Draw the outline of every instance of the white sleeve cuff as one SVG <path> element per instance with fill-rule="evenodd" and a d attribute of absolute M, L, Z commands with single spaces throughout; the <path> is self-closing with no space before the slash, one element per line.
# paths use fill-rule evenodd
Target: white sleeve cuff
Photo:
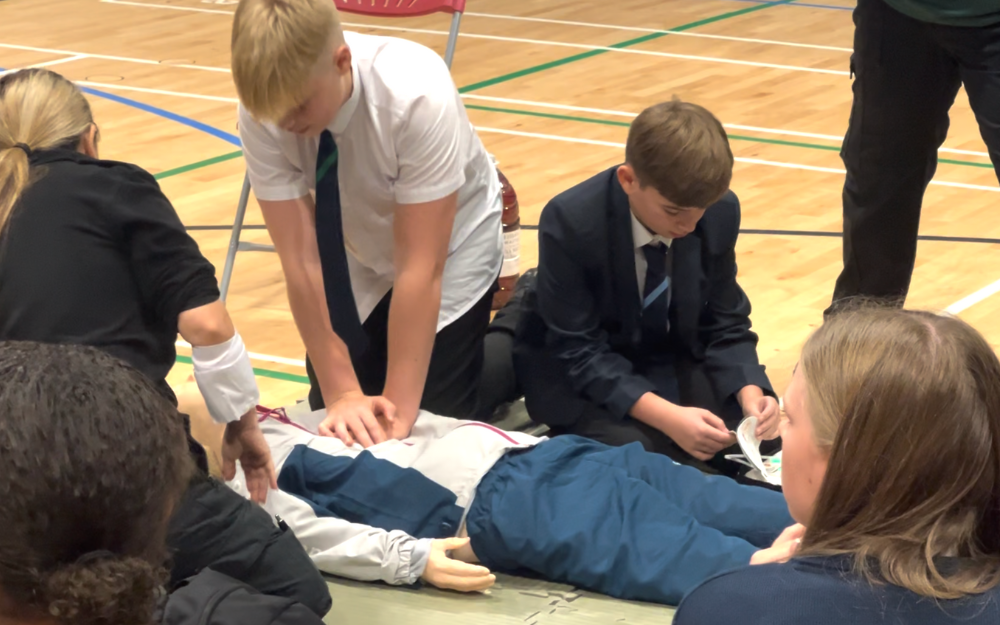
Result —
<path fill-rule="evenodd" d="M 236 333 L 229 341 L 213 346 L 192 347 L 192 357 L 195 379 L 213 420 L 220 423 L 229 423 L 238 420 L 259 403 L 259 392 L 247 351 L 240 335 Z"/>
<path fill-rule="evenodd" d="M 414 584 L 420 579 L 426 569 L 428 563 L 432 540 L 430 539 L 420 539 L 414 545 L 410 556 L 409 577 L 408 584 Z"/>

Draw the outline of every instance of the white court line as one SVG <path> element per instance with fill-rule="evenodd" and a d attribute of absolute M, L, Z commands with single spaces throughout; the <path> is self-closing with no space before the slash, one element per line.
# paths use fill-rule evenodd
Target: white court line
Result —
<path fill-rule="evenodd" d="M 561 110 L 599 114 L 623 117 L 632 119 L 639 113 L 587 107 L 582 107 L 518 99 L 488 96 L 473 94 L 462 94 L 463 98 L 468 99 L 546 108 Z M 811 138 L 842 142 L 843 136 L 776 129 L 727 123 L 723 126 L 728 128 L 771 134 Z M 944 152 L 985 157 L 990 155 L 986 152 L 955 149 L 942 147 L 939 151 Z"/>
<path fill-rule="evenodd" d="M 977 291 L 947 307 L 944 312 L 951 314 L 956 315 L 971 307 L 1000 292 L 1000 280 L 995 282 Z"/>
<path fill-rule="evenodd" d="M 87 55 L 80 54 L 75 56 L 59 59 L 28 65 L 27 68 L 42 68 L 85 59 Z M 0 75 L 2 75 L 16 71 L 22 68 L 14 68 L 0 71 Z"/>
<path fill-rule="evenodd" d="M 123 0 L 99 0 L 103 3 L 143 7 L 148 7 L 193 12 L 228 15 L 232 16 L 235 12 L 222 10 L 179 6 L 160 4 L 156 4 L 140 2 L 131 2 Z"/>
<path fill-rule="evenodd" d="M 89 58 L 127 62 L 151 65 L 157 65 L 165 67 L 178 67 L 225 73 L 231 72 L 228 68 L 222 68 L 207 66 L 188 64 L 181 64 L 163 63 L 159 61 L 131 57 L 127 57 L 112 55 L 96 54 L 65 50 L 21 45 L 0 43 L 0 48 L 4 48 L 45 53 L 56 54 L 73 55 L 81 59 L 85 58 Z"/>
<path fill-rule="evenodd" d="M 577 26 L 647 33 L 662 33 L 674 36 L 681 36 L 773 45 L 796 47 L 843 52 L 853 52 L 852 48 L 752 38 L 718 35 L 685 31 L 643 28 L 565 20 L 480 13 L 466 11 L 464 15 L 484 18 Z"/>
<path fill-rule="evenodd" d="M 86 81 L 76 81 L 76 84 L 91 87 L 96 87 L 109 90 L 131 91 L 145 93 L 198 99 L 232 103 L 238 103 L 239 99 L 228 97 L 204 95 L 170 91 L 105 83 Z"/>
<path fill-rule="evenodd" d="M 304 360 L 295 359 L 256 353 L 252 352 L 247 352 L 251 359 L 267 362 L 271 362 L 275 363 L 304 368 L 306 364 Z M 191 348 L 191 344 L 183 340 L 179 340 L 175 343 L 177 347 L 187 348 Z"/>
<path fill-rule="evenodd" d="M 0 48 L 6 48 L 57 54 L 74 55 L 70 58 L 46 62 L 32 67 L 93 58 L 167 67 L 180 67 L 188 69 L 227 73 L 231 71 L 227 68 L 188 64 L 165 64 L 158 61 L 133 57 L 85 53 L 65 50 L 0 43 Z M 518 99 L 468 94 L 463 94 L 462 98 L 561 110 L 616 116 L 633 119 L 638 113 L 588 107 L 582 107 Z M 219 96 L 210 96 L 185 92 L 167 91 L 101 83 L 79 82 L 81 84 L 109 89 L 143 92 L 164 95 L 237 103 L 238 99 Z M 844 139 L 840 136 L 734 124 L 723 124 L 728 128 L 771 134 L 821 139 L 841 142 Z M 964 150 L 942 147 L 940 152 L 986 157 L 990 156 L 985 152 Z M 0 72 L 2 74 L 17 71 L 18 67 Z M 149 6 L 142 3 L 127 3 L 139 6 Z M 102 0 L 102 2 L 111 2 L 114 0 Z M 117 0 L 113 3 L 122 3 Z"/>
<path fill-rule="evenodd" d="M 625 148 L 625 143 L 613 142 L 521 131 L 476 126 L 477 132 L 481 132 L 543 139 L 608 147 Z M 825 173 L 846 174 L 845 170 L 841 169 L 772 161 L 740 157 L 735 157 L 734 161 L 742 163 L 763 165 L 784 168 L 821 172 Z M 996 187 L 947 181 L 933 180 L 929 183 L 933 185 L 994 192 L 1000 192 L 1000 187 Z"/>
<path fill-rule="evenodd" d="M 231 103 L 239 103 L 237 98 L 204 95 L 147 88 L 126 86 L 122 85 L 87 81 L 76 81 L 80 85 L 111 90 L 128 91 Z M 517 131 L 512 131 L 476 126 L 478 131 L 548 139 L 597 145 L 624 148 L 624 144 L 618 143 Z M 813 171 L 844 174 L 844 170 L 839 169 L 740 157 L 735 157 L 735 161 L 744 163 Z M 929 184 L 976 190 L 983 190 L 997 192 L 1000 188 L 956 182 L 934 180 Z"/>
<path fill-rule="evenodd" d="M 571 21 L 480 13 L 466 11 L 463 15 L 495 19 L 548 23 L 647 33 L 661 33 L 679 36 L 684 36 L 752 43 L 795 47 L 844 52 L 852 52 L 850 48 L 752 38 L 748 38 L 682 31 L 666 30 Z M 187 7 L 120 0 L 100 0 L 104 3 L 143 7 L 148 7 L 213 14 L 234 15 L 232 11 L 191 7 Z M 370 24 L 345 24 L 349 26 L 374 26 Z"/>
<path fill-rule="evenodd" d="M 792 66 L 766 64 L 712 57 L 703 57 L 575 44 L 537 40 L 508 38 L 485 35 L 477 35 L 460 32 L 460 36 L 508 41 L 644 54 L 726 63 L 840 75 L 849 75 L 849 72 Z M 582 22 L 565 21 L 467 12 L 465 14 L 500 19 L 506 19 L 633 30 L 641 32 L 669 32 L 676 35 L 731 39 L 751 42 L 810 47 L 840 51 L 851 51 L 851 49 L 807 44 L 799 44 L 769 40 L 747 39 L 697 33 L 669 31 L 605 25 Z M 622 116 L 632 118 L 635 113 L 525 101 L 465 94 L 464 97 L 513 103 Z M 729 128 L 782 135 L 807 137 L 841 142 L 844 137 L 732 124 L 724 124 Z M 233 15 L 230 11 L 117 0 L 99 0 L 104 3 L 218 14 Z M 349 27 L 364 27 L 396 31 L 449 36 L 448 31 L 403 28 L 376 24 L 346 23 L 342 24 Z M 989 153 L 941 147 L 940 152 L 986 157 Z M 184 64 L 179 64 L 173 66 L 229 73 L 230 69 Z M 156 64 L 160 63 L 153 61 L 96 55 L 88 55 L 93 57 Z M 36 49 L 40 51 L 61 52 L 52 50 Z"/>
<path fill-rule="evenodd" d="M 722 58 L 626 48 L 620 48 L 563 42 L 467 33 L 459 32 L 459 38 L 477 39 L 576 49 L 591 51 L 602 51 L 715 63 L 813 73 L 848 76 L 850 72 L 843 70 L 835 70 Z M 358 24 L 343 22 L 343 26 L 374 28 L 380 30 L 449 36 L 447 31 L 385 26 L 381 24 Z M 113 4 L 125 4 L 143 7 L 160 8 L 216 13 L 232 15 L 232 12 L 136 2 L 128 2 L 124 0 L 101 0 L 101 2 Z"/>
<path fill-rule="evenodd" d="M 844 70 L 836 70 L 731 59 L 696 55 L 692 55 L 628 48 L 614 48 L 614 47 L 521 38 L 465 33 L 460 32 L 459 37 L 555 47 L 563 47 L 591 51 L 601 51 L 687 60 L 713 63 L 726 64 L 792 71 L 827 74 L 841 76 L 849 76 L 849 72 Z M 449 32 L 431 30 L 368 24 L 354 24 L 344 23 L 345 26 L 353 27 L 360 26 L 390 31 L 440 35 L 448 36 Z"/>
<path fill-rule="evenodd" d="M 61 59 L 59 59 L 31 65 L 28 67 L 36 68 L 47 67 L 65 63 L 83 60 L 89 57 L 84 54 L 78 54 L 73 56 Z"/>

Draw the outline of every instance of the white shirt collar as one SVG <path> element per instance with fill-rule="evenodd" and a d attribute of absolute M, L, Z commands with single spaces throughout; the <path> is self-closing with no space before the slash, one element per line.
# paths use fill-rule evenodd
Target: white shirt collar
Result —
<path fill-rule="evenodd" d="M 639 249 L 651 243 L 656 242 L 662 243 L 669 247 L 673 239 L 660 236 L 652 233 L 638 220 L 634 213 L 630 211 L 633 241 L 635 249 Z"/>
<path fill-rule="evenodd" d="M 329 129 L 334 136 L 339 136 L 345 131 L 360 101 L 363 88 L 359 76 L 357 61 L 352 56 L 352 91 L 351 95 L 341 108 L 335 118 Z"/>

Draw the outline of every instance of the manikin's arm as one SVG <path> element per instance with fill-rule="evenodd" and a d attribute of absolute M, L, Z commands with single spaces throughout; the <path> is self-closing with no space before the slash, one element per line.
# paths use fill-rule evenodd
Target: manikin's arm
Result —
<path fill-rule="evenodd" d="M 468 538 L 454 538 L 439 540 L 415 538 L 401 531 L 387 531 L 366 525 L 354 523 L 335 517 L 318 517 L 307 503 L 297 497 L 281 491 L 273 491 L 264 507 L 268 512 L 288 525 L 305 549 L 314 563 L 322 572 L 359 581 L 381 581 L 394 585 L 414 584 L 421 579 L 437 587 L 468 592 L 485 589 L 493 585 L 495 578 L 487 568 L 451 559 L 447 553 L 467 544 Z M 241 472 L 229 485 L 241 495 L 248 496 Z"/>

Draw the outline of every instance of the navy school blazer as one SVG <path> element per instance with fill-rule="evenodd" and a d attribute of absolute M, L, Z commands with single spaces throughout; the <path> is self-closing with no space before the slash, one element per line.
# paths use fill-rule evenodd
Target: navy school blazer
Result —
<path fill-rule="evenodd" d="M 641 346 L 641 312 L 628 198 L 616 177 L 617 165 L 555 196 L 542 211 L 539 227 L 539 263 L 536 285 L 525 297 L 524 311 L 515 334 L 515 363 L 519 381 L 528 399 L 535 399 L 532 414 L 551 426 L 574 423 L 581 413 L 570 405 L 579 398 L 595 403 L 622 419 L 643 393 L 656 391 L 651 381 L 633 371 L 637 358 L 644 358 Z M 751 331 L 749 299 L 736 281 L 735 247 L 740 225 L 740 204 L 731 190 L 707 210 L 693 233 L 672 242 L 673 264 L 670 339 L 671 349 L 678 350 L 681 361 L 701 363 L 718 397 L 725 399 L 747 385 L 756 385 L 772 396 L 773 390 L 756 353 L 757 335 Z"/>

